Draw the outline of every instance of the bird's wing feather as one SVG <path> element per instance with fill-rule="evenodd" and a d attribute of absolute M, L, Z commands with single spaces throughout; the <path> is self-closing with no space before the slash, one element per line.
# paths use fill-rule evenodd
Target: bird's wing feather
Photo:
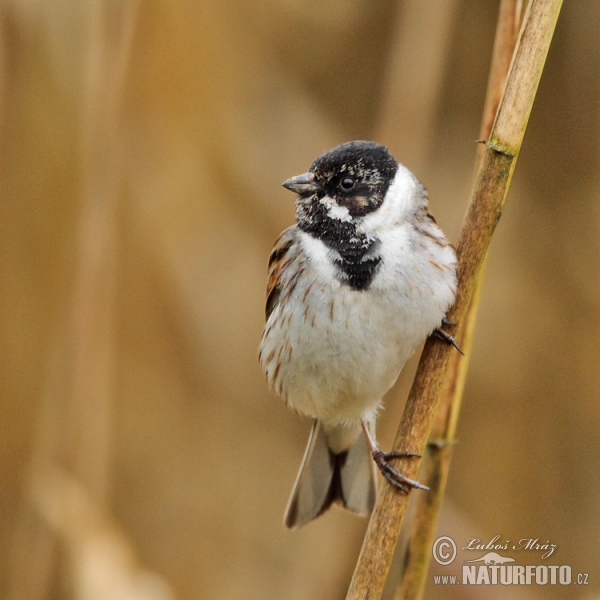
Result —
<path fill-rule="evenodd" d="M 291 226 L 283 232 L 275 242 L 269 258 L 269 268 L 267 288 L 266 315 L 267 320 L 278 303 L 282 288 L 282 281 L 281 276 L 286 264 L 289 262 L 289 252 L 292 247 L 297 241 L 297 226 Z"/>

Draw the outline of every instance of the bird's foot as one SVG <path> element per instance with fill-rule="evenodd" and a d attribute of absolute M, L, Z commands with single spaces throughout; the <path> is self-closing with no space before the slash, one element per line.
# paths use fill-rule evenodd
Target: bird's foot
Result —
<path fill-rule="evenodd" d="M 430 489 L 416 481 L 407 477 L 400 471 L 391 465 L 389 461 L 394 458 L 405 457 L 415 457 L 420 458 L 421 455 L 410 452 L 385 452 L 376 447 L 372 452 L 372 456 L 377 466 L 387 481 L 392 485 L 403 492 L 408 493 L 408 488 L 416 488 L 426 490 Z"/>
<path fill-rule="evenodd" d="M 464 352 L 462 350 L 458 345 L 453 336 L 444 330 L 440 327 L 435 329 L 432 334 L 433 336 L 442 341 L 453 346 L 460 354 L 464 356 Z M 456 323 L 450 321 L 444 317 L 442 320 L 442 325 L 454 326 Z"/>
<path fill-rule="evenodd" d="M 382 451 L 377 445 L 371 433 L 367 422 L 361 420 L 361 424 L 371 451 L 372 456 L 375 463 L 387 481 L 392 485 L 403 492 L 408 493 L 409 488 L 416 488 L 425 490 L 429 490 L 429 488 L 403 475 L 401 471 L 391 465 L 390 460 L 403 457 L 416 458 L 420 458 L 422 455 L 411 452 L 396 452 L 398 451 L 386 452 Z"/>

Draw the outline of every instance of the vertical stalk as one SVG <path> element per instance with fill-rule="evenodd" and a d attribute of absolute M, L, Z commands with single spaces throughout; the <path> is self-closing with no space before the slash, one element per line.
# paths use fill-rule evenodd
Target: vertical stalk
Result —
<path fill-rule="evenodd" d="M 532 0 L 526 14 L 496 117 L 477 172 L 474 188 L 460 234 L 457 250 L 459 265 L 459 277 L 456 301 L 448 316 L 450 320 L 462 324 L 474 294 L 478 277 L 504 204 L 560 9 L 563 0 Z M 381 596 L 408 503 L 409 495 L 400 493 L 393 487 L 383 482 L 368 528 L 346 600 L 374 600 Z M 436 343 L 430 338 L 426 343 L 394 444 L 394 450 L 423 453 L 432 427 L 435 412 L 449 366 L 452 348 L 445 344 Z M 412 479 L 416 477 L 419 466 L 415 460 L 399 458 L 396 466 Z"/>
<path fill-rule="evenodd" d="M 460 407 L 468 368 L 474 328 L 485 267 L 485 262 L 478 276 L 474 294 L 457 337 L 457 342 L 466 354 L 463 358 L 457 353 L 452 353 L 448 376 L 445 381 L 439 405 L 436 412 L 420 476 L 421 481 L 430 488 L 430 493 L 417 495 L 415 509 L 402 562 L 403 567 L 402 576 L 395 596 L 396 600 L 417 600 L 423 596 L 431 555 L 431 549 L 438 521 L 439 512 L 446 486 Z M 502 0 L 500 6 L 485 103 L 480 131 L 480 139 L 487 139 L 490 135 L 493 121 L 496 114 L 516 44 L 522 13 L 522 0 Z M 479 161 L 484 149 L 483 144 L 477 148 Z"/>

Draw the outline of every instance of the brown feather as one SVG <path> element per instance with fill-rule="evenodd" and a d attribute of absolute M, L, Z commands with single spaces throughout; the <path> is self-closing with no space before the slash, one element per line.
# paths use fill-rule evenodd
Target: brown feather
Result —
<path fill-rule="evenodd" d="M 269 270 L 267 286 L 266 315 L 267 320 L 272 312 L 278 304 L 281 293 L 281 273 L 288 261 L 288 252 L 295 242 L 296 232 L 296 226 L 292 226 L 284 231 L 275 242 L 269 258 Z"/>

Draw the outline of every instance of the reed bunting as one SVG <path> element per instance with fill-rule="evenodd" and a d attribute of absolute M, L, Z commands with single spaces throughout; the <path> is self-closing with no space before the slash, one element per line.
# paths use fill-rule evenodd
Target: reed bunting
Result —
<path fill-rule="evenodd" d="M 455 342 L 441 327 L 456 295 L 457 259 L 453 248 L 428 211 L 428 192 L 408 169 L 396 161 L 385 147 L 368 141 L 353 141 L 338 146 L 315 160 L 307 173 L 286 180 L 282 185 L 296 194 L 296 224 L 282 232 L 270 254 L 266 309 L 267 320 L 260 346 L 260 362 L 270 385 L 290 408 L 313 419 L 308 445 L 285 513 L 285 525 L 293 529 L 319 516 L 334 503 L 363 516 L 372 510 L 375 499 L 375 463 L 389 482 L 405 492 L 410 487 L 425 488 L 417 482 L 407 478 L 389 463 L 398 453 L 383 453 L 375 443 L 375 420 L 384 394 L 391 388 L 409 357 L 426 337 L 433 333 L 450 343 Z"/>

